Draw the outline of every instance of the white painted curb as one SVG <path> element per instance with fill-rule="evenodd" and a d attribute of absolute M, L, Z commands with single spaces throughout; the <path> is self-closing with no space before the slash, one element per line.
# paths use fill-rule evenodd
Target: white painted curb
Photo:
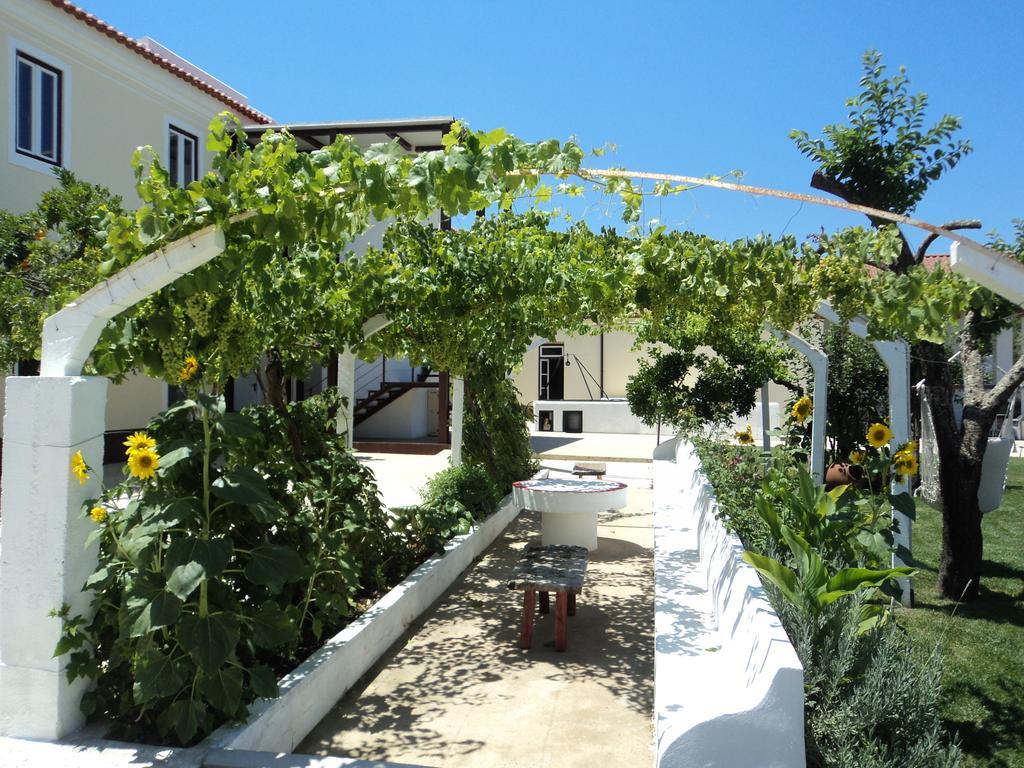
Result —
<path fill-rule="evenodd" d="M 678 439 L 660 445 L 654 455 L 655 597 L 655 744 L 657 768 L 795 768 L 806 765 L 804 742 L 804 696 L 802 667 L 791 643 L 768 600 L 756 571 L 741 559 L 742 543 L 716 519 L 717 501 L 691 444 Z"/>

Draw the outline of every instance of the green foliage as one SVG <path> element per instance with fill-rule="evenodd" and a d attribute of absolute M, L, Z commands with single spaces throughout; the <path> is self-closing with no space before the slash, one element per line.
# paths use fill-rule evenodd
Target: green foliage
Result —
<path fill-rule="evenodd" d="M 960 749 L 946 736 L 940 716 L 941 690 L 941 662 L 937 651 L 923 658 L 892 618 L 881 620 L 871 633 L 862 631 L 864 610 L 869 607 L 859 597 L 832 603 L 816 614 L 803 611 L 785 601 L 773 600 L 803 666 L 806 695 L 805 716 L 808 765 L 817 768 L 953 768 L 962 764 Z"/>
<path fill-rule="evenodd" d="M 478 465 L 463 464 L 456 467 L 450 467 L 436 474 L 427 482 L 423 495 L 423 506 L 428 507 L 444 508 L 457 501 L 476 519 L 482 519 L 495 512 L 502 495 L 498 487 L 484 468 Z"/>
<path fill-rule="evenodd" d="M 959 118 L 946 114 L 932 126 L 925 128 L 925 113 L 929 102 L 925 93 L 911 94 L 908 89 L 909 79 L 903 66 L 895 76 L 887 77 L 881 54 L 872 49 L 864 54 L 860 94 L 847 101 L 849 124 L 828 125 L 823 129 L 824 138 L 812 140 L 805 131 L 795 130 L 790 134 L 800 151 L 818 165 L 820 173 L 842 184 L 850 193 L 850 199 L 897 213 L 906 213 L 914 209 L 931 183 L 956 165 L 971 149 L 969 141 L 954 138 L 961 126 Z"/>
<path fill-rule="evenodd" d="M 693 338 L 685 350 L 674 349 L 667 353 L 656 350 L 651 353 L 652 362 L 641 360 L 636 374 L 627 383 L 627 396 L 632 411 L 648 426 L 660 421 L 680 428 L 720 424 L 730 421 L 734 413 L 749 413 L 754 406 L 756 394 L 765 381 L 780 375 L 782 355 L 777 345 L 759 339 L 755 336 L 741 343 L 720 344 L 716 349 L 705 351 L 697 348 Z"/>
<path fill-rule="evenodd" d="M 828 391 L 827 436 L 835 441 L 835 461 L 846 461 L 849 453 L 861 444 L 870 424 L 882 421 L 888 414 L 888 371 L 871 345 L 840 326 L 832 326 L 823 335 L 822 349 L 828 357 Z"/>
<path fill-rule="evenodd" d="M 510 491 L 514 482 L 530 477 L 537 471 L 538 465 L 533 456 L 528 425 L 533 421 L 532 409 L 519 403 L 518 393 L 511 381 L 504 375 L 499 375 L 491 368 L 470 377 L 466 382 L 466 405 L 463 440 L 463 459 L 466 464 L 485 468 L 500 495 Z"/>
<path fill-rule="evenodd" d="M 59 168 L 55 170 L 58 185 L 43 194 L 35 209 L 19 216 L 0 210 L 0 368 L 7 369 L 17 361 L 38 358 L 43 319 L 94 284 L 106 234 L 102 222 L 107 213 L 118 214 L 121 210 L 121 199 L 102 187 L 81 182 L 68 170 Z"/>
<path fill-rule="evenodd" d="M 224 413 L 224 400 L 201 394 L 167 409 L 150 427 L 161 455 L 155 479 L 128 479 L 85 507 L 101 506 L 107 515 L 92 535 L 100 545 L 99 567 L 85 585 L 94 591 L 92 619 L 65 615 L 65 631 L 56 653 L 70 653 L 69 678 L 84 676 L 97 682 L 82 701 L 86 711 L 117 720 L 119 736 L 190 744 L 225 720 L 241 719 L 254 697 L 276 695 L 276 676 L 353 614 L 357 602 L 399 579 L 409 565 L 400 541 L 394 538 L 378 500 L 371 474 L 344 449 L 344 443 L 316 413 L 324 405 L 298 406 L 311 448 L 304 465 L 291 461 L 280 415 L 256 408 L 244 414 Z"/>
<path fill-rule="evenodd" d="M 409 566 L 413 567 L 427 557 L 442 554 L 446 544 L 452 537 L 465 534 L 471 530 L 474 520 L 474 514 L 458 500 L 451 499 L 442 504 L 427 504 L 416 506 L 395 508 L 391 510 L 392 518 L 391 525 L 403 544 L 403 554 Z"/>

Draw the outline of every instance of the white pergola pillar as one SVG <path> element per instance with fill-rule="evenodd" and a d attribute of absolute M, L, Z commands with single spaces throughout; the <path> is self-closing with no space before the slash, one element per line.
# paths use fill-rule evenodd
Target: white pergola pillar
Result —
<path fill-rule="evenodd" d="M 2 492 L 3 524 L 0 563 L 0 731 L 1 735 L 53 740 L 77 729 L 85 722 L 78 703 L 88 681 L 80 679 L 70 685 L 66 678 L 67 656 L 52 657 L 62 629 L 62 619 L 48 616 L 48 611 L 69 605 L 73 614 L 87 615 L 90 599 L 81 587 L 97 565 L 97 546 L 85 547 L 86 539 L 94 525 L 81 509 L 86 499 L 99 496 L 102 471 L 107 380 L 101 377 L 9 377 L 6 382 Z M 71 459 L 78 450 L 93 471 L 83 486 L 70 471 Z"/>
<path fill-rule="evenodd" d="M 464 411 L 465 386 L 463 378 L 452 377 L 452 413 L 451 436 L 451 466 L 458 466 L 462 465 L 463 437 Z"/>
<path fill-rule="evenodd" d="M 338 355 L 338 390 L 341 397 L 341 403 L 338 409 L 336 419 L 336 426 L 337 434 L 346 434 L 346 444 L 350 450 L 353 446 L 355 395 L 355 365 L 356 355 L 347 348 Z"/>
<path fill-rule="evenodd" d="M 803 355 L 810 363 L 814 376 L 812 395 L 813 401 L 810 471 L 816 482 L 820 483 L 824 482 L 824 461 L 827 413 L 828 371 L 828 357 L 823 351 L 812 345 L 801 337 L 789 331 L 784 332 L 770 327 L 771 332 Z"/>
<path fill-rule="evenodd" d="M 40 376 L 7 378 L 4 423 L 3 479 L 0 501 L 3 510 L 2 543 L 0 550 L 0 735 L 55 740 L 80 727 L 84 720 L 79 703 L 87 681 L 68 682 L 65 673 L 67 657 L 52 658 L 61 630 L 61 619 L 49 617 L 48 612 L 69 604 L 72 614 L 86 614 L 91 599 L 82 586 L 96 566 L 96 547 L 86 548 L 85 540 L 95 525 L 82 511 L 84 500 L 99 496 L 103 459 L 107 379 L 78 375 L 108 320 L 218 255 L 226 247 L 222 230 L 212 226 L 185 237 L 137 261 L 97 285 L 44 321 Z M 79 450 L 92 471 L 87 483 L 81 485 L 71 471 L 71 458 Z"/>

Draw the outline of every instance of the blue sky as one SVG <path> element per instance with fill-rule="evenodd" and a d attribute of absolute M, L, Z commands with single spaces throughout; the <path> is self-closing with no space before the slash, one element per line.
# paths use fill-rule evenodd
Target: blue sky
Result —
<path fill-rule="evenodd" d="M 328 1 L 212 3 L 189 0 L 162 4 L 132 0 L 80 0 L 86 9 L 136 38 L 147 34 L 248 95 L 251 104 L 282 122 L 389 118 L 453 114 L 484 130 L 500 126 L 527 139 L 575 136 L 585 148 L 615 143 L 619 151 L 591 163 L 700 176 L 741 169 L 747 183 L 807 192 L 812 167 L 786 138 L 793 127 L 817 133 L 825 124 L 845 120 L 844 99 L 856 94 L 863 50 L 877 47 L 891 66 L 907 65 L 914 89 L 928 92 L 933 113 L 960 115 L 975 152 L 933 187 L 915 213 L 934 223 L 971 216 L 1008 235 L 1011 218 L 1024 217 L 1022 130 L 1024 119 L 1024 6 L 1014 0 L 983 2 L 701 2 L 457 2 L 433 3 Z M 784 231 L 798 235 L 862 222 L 860 218 L 805 205 L 707 190 L 647 206 L 647 218 L 725 238 Z M 617 212 L 597 206 L 585 211 L 592 225 L 617 224 Z"/>

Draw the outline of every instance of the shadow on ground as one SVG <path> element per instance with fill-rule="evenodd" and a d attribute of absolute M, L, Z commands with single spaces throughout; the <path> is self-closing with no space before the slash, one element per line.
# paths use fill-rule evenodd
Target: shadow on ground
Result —
<path fill-rule="evenodd" d="M 523 593 L 508 591 L 506 581 L 524 545 L 540 542 L 535 514 L 525 512 L 431 610 L 427 612 L 301 744 L 297 751 L 433 765 L 532 766 L 650 765 L 651 759 L 653 692 L 653 565 L 649 492 L 633 490 L 630 508 L 601 516 L 598 550 L 591 555 L 586 584 L 575 617 L 569 618 L 569 647 L 565 653 L 554 652 L 554 615 L 538 615 L 532 650 L 517 648 Z"/>

